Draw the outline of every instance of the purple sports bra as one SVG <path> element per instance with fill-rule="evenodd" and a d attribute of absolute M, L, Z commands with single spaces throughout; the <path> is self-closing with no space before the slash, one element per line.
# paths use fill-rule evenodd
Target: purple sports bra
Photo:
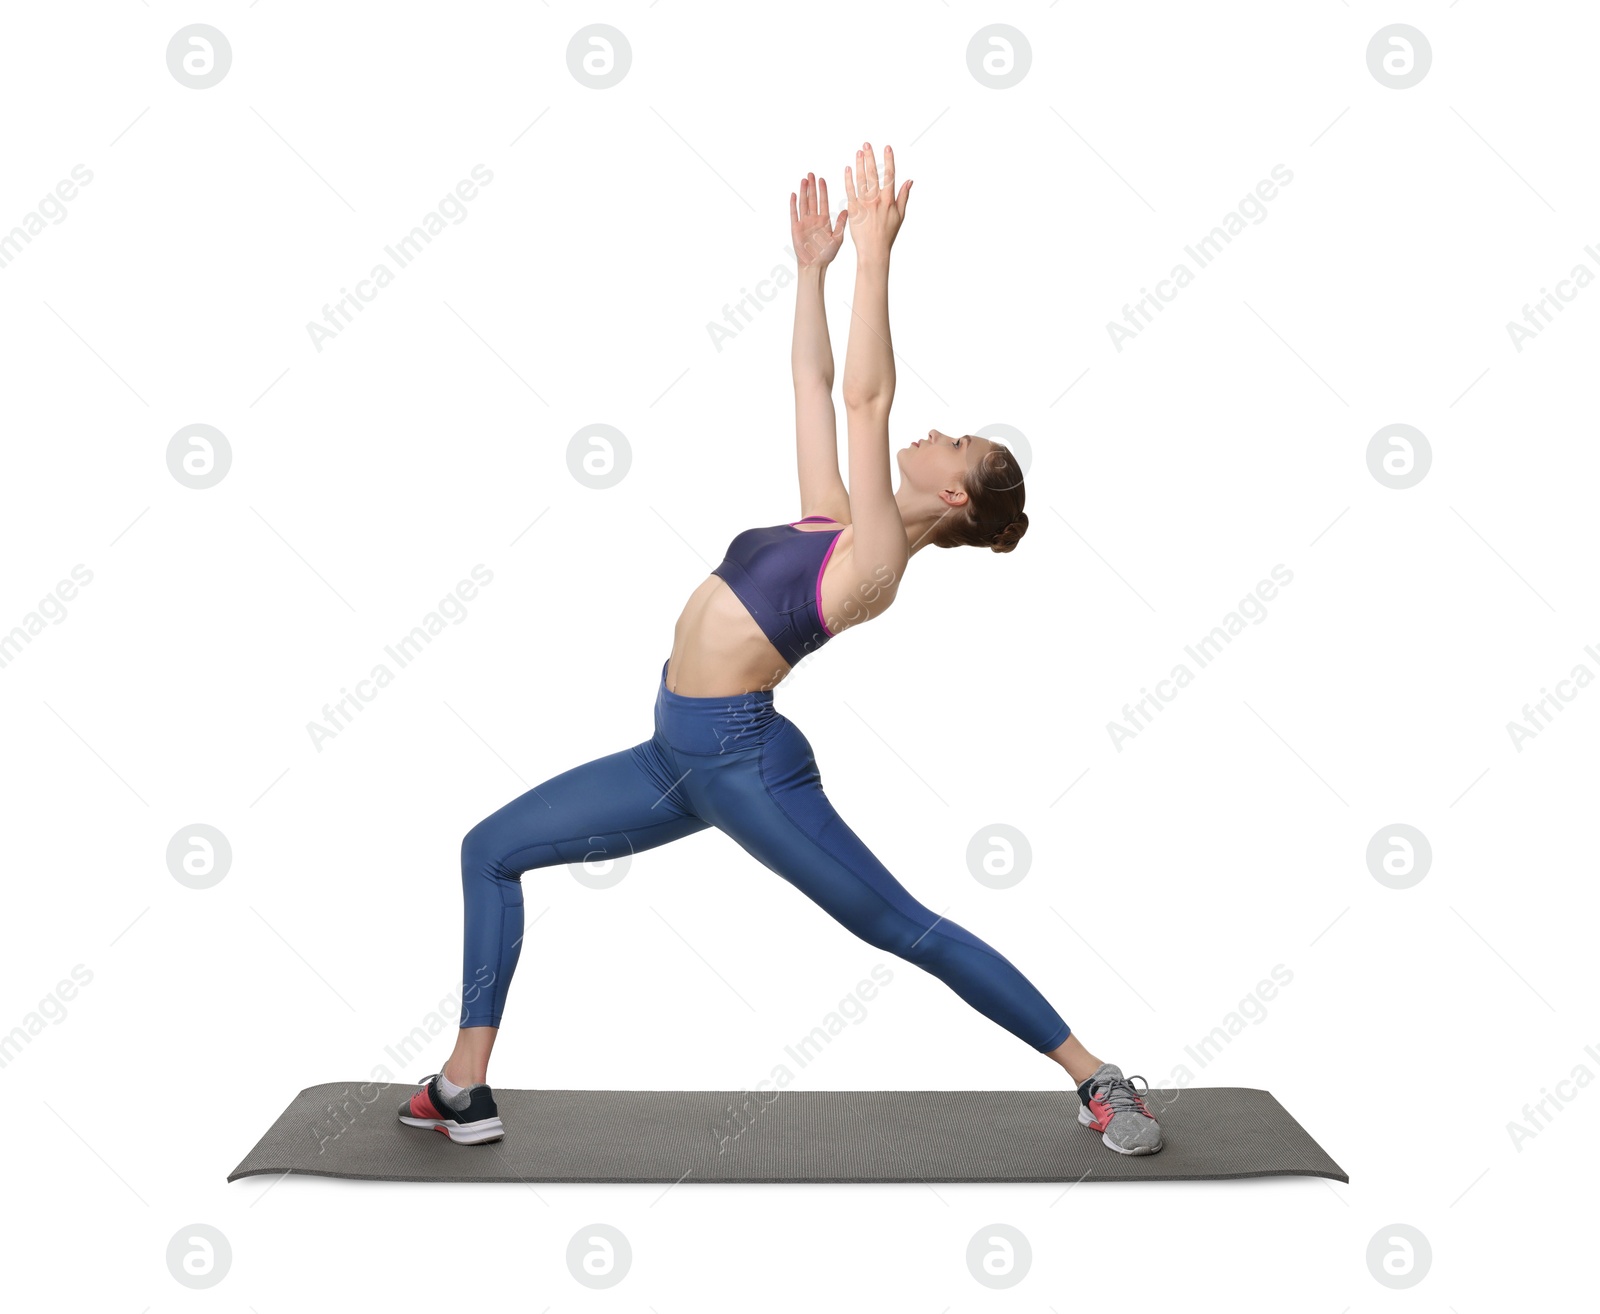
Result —
<path fill-rule="evenodd" d="M 795 525 L 817 521 L 838 524 L 826 516 L 806 516 L 802 521 L 745 530 L 732 540 L 721 563 L 711 571 L 726 582 L 767 637 L 792 666 L 833 637 L 822 612 L 821 589 L 822 576 L 844 526 L 832 533 L 797 529 Z"/>

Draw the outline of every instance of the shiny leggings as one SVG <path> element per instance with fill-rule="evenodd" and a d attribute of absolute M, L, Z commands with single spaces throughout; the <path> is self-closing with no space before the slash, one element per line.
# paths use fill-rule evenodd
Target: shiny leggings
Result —
<path fill-rule="evenodd" d="M 529 869 L 621 857 L 715 826 L 860 938 L 935 975 L 975 1009 L 1046 1054 L 1067 1039 L 1069 1027 L 1041 993 L 1009 960 L 958 924 L 935 914 L 910 894 L 836 813 L 823 790 L 810 744 L 796 725 L 775 710 L 771 690 L 718 698 L 687 697 L 667 690 L 663 663 L 651 739 L 555 775 L 491 814 L 464 836 L 461 852 L 465 916 L 462 1027 L 499 1026 L 521 946 L 524 922 L 521 874 Z"/>

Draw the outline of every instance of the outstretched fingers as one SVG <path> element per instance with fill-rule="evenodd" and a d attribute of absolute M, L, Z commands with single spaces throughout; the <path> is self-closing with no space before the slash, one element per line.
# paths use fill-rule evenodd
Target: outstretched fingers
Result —
<path fill-rule="evenodd" d="M 857 152 L 858 167 L 862 169 L 863 190 L 870 193 L 877 191 L 880 186 L 875 156 L 869 142 L 863 144 L 862 150 Z"/>
<path fill-rule="evenodd" d="M 819 194 L 817 204 L 817 213 L 826 220 L 831 213 L 827 184 L 825 179 L 817 179 L 817 186 Z M 841 235 L 848 216 L 848 208 L 840 211 L 836 221 L 830 221 L 830 237 Z"/>

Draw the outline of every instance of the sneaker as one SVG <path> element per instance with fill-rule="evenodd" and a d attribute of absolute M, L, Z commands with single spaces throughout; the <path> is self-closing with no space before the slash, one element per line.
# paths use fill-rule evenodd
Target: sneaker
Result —
<path fill-rule="evenodd" d="M 1078 1113 L 1079 1123 L 1102 1133 L 1102 1141 L 1109 1148 L 1121 1154 L 1144 1155 L 1158 1152 L 1164 1146 L 1160 1126 L 1141 1098 L 1141 1089 L 1133 1086 L 1132 1080 L 1145 1081 L 1143 1092 L 1149 1092 L 1148 1082 L 1140 1075 L 1127 1079 L 1116 1065 L 1104 1063 L 1077 1089 L 1081 1103 Z"/>
<path fill-rule="evenodd" d="M 467 1144 L 484 1143 L 501 1139 L 505 1133 L 490 1087 L 483 1082 L 465 1089 L 466 1102 L 462 1108 L 454 1109 L 446 1101 L 438 1085 L 438 1073 L 422 1079 L 422 1086 L 399 1110 L 400 1121 L 407 1126 L 429 1128 L 447 1135 L 453 1142 Z"/>

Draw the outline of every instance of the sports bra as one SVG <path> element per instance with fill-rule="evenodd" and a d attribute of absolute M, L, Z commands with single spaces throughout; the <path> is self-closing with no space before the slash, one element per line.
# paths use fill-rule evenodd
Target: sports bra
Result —
<path fill-rule="evenodd" d="M 806 516 L 802 521 L 745 530 L 733 538 L 722 561 L 711 571 L 726 582 L 766 636 L 791 665 L 833 638 L 822 612 L 821 585 L 823 574 L 844 526 L 833 532 L 799 530 L 796 525 L 816 521 L 839 524 L 824 516 Z"/>

